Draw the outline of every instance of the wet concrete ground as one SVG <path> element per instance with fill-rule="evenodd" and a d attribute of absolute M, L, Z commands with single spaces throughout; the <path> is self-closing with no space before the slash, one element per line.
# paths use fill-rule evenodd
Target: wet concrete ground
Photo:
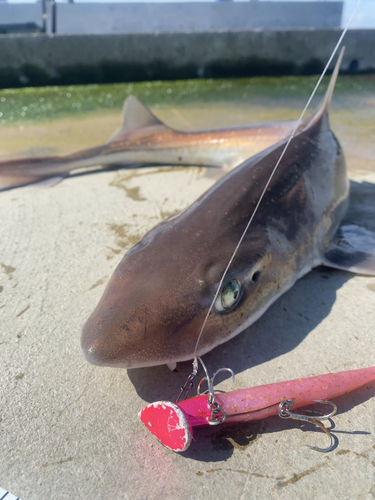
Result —
<path fill-rule="evenodd" d="M 0 193 L 0 354 L 1 358 L 0 485 L 24 500 L 78 498 L 86 499 L 203 498 L 345 498 L 371 499 L 375 494 L 374 383 L 336 400 L 339 410 L 332 427 L 336 447 L 327 455 L 312 451 L 304 445 L 326 446 L 326 436 L 312 425 L 272 418 L 249 424 L 200 429 L 188 451 L 178 456 L 155 442 L 137 418 L 138 411 L 146 404 L 159 399 L 174 400 L 192 365 L 180 363 L 176 374 L 163 367 L 127 370 L 93 367 L 80 354 L 79 339 L 81 326 L 96 304 L 120 257 L 148 230 L 165 217 L 187 206 L 216 181 L 201 168 L 160 168 L 103 173 L 69 179 L 51 188 L 28 187 Z M 300 280 L 269 309 L 251 328 L 203 357 L 211 373 L 222 366 L 230 366 L 237 373 L 235 389 L 289 379 L 374 365 L 375 279 L 319 267 Z M 346 152 L 353 196 L 346 221 L 360 224 L 375 232 L 375 111 L 375 92 L 356 90 L 347 95 L 335 94 L 330 121 Z M 105 141 L 118 126 L 119 111 L 107 110 L 103 115 L 97 111 L 58 120 L 5 124 L 1 131 L 0 154 L 66 152 Z M 297 117 L 302 98 L 277 96 L 266 99 L 226 99 L 208 103 L 160 104 L 154 111 L 174 127 L 195 128 Z M 234 389 L 228 378 L 217 386 L 224 391 Z"/>

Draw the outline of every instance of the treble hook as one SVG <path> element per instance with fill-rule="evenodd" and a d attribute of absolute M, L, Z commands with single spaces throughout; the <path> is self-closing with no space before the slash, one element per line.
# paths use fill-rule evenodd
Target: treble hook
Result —
<path fill-rule="evenodd" d="M 235 382 L 235 375 L 232 369 L 228 368 L 221 368 L 216 371 L 211 378 L 209 376 L 206 370 L 204 364 L 203 366 L 204 368 L 206 373 L 206 377 L 203 377 L 200 381 L 197 388 L 197 393 L 198 397 L 201 394 L 200 391 L 201 386 L 204 381 L 207 381 L 208 386 L 208 390 L 210 394 L 210 398 L 214 397 L 214 380 L 217 375 L 222 372 L 227 371 L 231 373 L 232 377 L 233 383 Z"/>
<path fill-rule="evenodd" d="M 331 405 L 333 408 L 332 412 L 326 415 L 322 414 L 321 416 L 310 417 L 306 415 L 302 415 L 291 412 L 290 409 L 294 404 L 294 400 L 284 400 L 279 405 L 279 416 L 284 419 L 290 418 L 295 420 L 306 421 L 311 423 L 317 426 L 323 430 L 327 435 L 330 439 L 330 445 L 326 448 L 321 448 L 314 446 L 307 446 L 311 449 L 321 452 L 328 452 L 332 450 L 334 443 L 333 438 L 329 431 L 320 421 L 323 420 L 328 419 L 337 413 L 337 406 L 333 403 L 329 401 L 319 400 L 312 400 L 315 402 L 323 404 Z"/>
<path fill-rule="evenodd" d="M 235 382 L 235 375 L 233 371 L 229 368 L 221 368 L 216 371 L 210 379 L 208 371 L 204 363 L 200 357 L 196 356 L 193 361 L 193 369 L 191 373 L 187 378 L 184 385 L 181 388 L 180 392 L 176 401 L 176 403 L 182 399 L 186 399 L 190 391 L 193 386 L 193 381 L 198 371 L 198 359 L 201 364 L 207 377 L 202 378 L 198 385 L 197 390 L 198 397 L 200 394 L 200 388 L 203 382 L 207 380 L 208 387 L 208 391 L 210 395 L 208 400 L 211 410 L 216 414 L 220 412 L 224 414 L 224 410 L 220 409 L 219 405 L 216 402 L 214 391 L 214 380 L 217 374 L 224 371 L 229 371 L 232 376 L 233 382 Z M 211 421 L 209 425 L 213 425 Z"/>
<path fill-rule="evenodd" d="M 217 425 L 224 422 L 226 418 L 226 412 L 216 401 L 214 389 L 214 380 L 217 374 L 224 371 L 230 371 L 234 383 L 235 379 L 235 375 L 233 371 L 229 368 L 221 368 L 216 371 L 210 379 L 208 371 L 205 365 L 199 356 L 198 358 L 205 372 L 206 376 L 202 378 L 198 385 L 197 390 L 198 397 L 200 394 L 200 389 L 203 382 L 205 381 L 207 382 L 209 395 L 208 400 L 208 404 L 211 414 L 211 418 L 207 418 L 208 425 Z"/>

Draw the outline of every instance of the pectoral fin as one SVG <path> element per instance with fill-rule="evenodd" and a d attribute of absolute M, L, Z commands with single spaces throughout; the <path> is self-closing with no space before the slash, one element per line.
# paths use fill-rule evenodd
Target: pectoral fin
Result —
<path fill-rule="evenodd" d="M 375 276 L 375 233 L 371 232 L 364 228 L 354 225 L 349 225 L 340 227 L 333 242 L 327 249 L 322 260 L 322 264 L 331 267 L 355 273 Z"/>

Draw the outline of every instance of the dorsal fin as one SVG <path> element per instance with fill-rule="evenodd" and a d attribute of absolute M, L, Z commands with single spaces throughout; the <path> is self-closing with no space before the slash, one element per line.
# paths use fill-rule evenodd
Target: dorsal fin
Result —
<path fill-rule="evenodd" d="M 314 124 L 321 118 L 323 114 L 328 112 L 332 97 L 340 67 L 343 56 L 344 55 L 345 47 L 342 47 L 340 53 L 333 71 L 331 77 L 326 93 L 318 108 L 316 112 L 311 115 L 305 120 L 304 119 L 303 125 L 300 129 Z"/>
<path fill-rule="evenodd" d="M 124 135 L 134 130 L 150 126 L 160 125 L 165 126 L 149 109 L 134 96 L 129 96 L 124 103 L 122 115 L 122 124 L 120 129 L 116 131 L 114 135 L 109 138 L 108 142 L 121 141 Z"/>

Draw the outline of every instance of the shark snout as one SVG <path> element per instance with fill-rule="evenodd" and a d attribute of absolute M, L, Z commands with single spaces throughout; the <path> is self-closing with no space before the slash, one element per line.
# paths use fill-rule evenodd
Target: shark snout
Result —
<path fill-rule="evenodd" d="M 138 280 L 139 286 L 135 289 L 134 285 L 135 279 L 133 272 L 121 270 L 121 266 L 115 273 L 96 308 L 84 325 L 81 337 L 81 346 L 86 360 L 95 365 L 128 368 L 152 366 L 189 359 L 193 356 L 199 321 L 202 321 L 203 309 L 195 298 L 188 300 L 185 295 L 180 293 L 175 281 L 165 276 L 151 280 L 148 273 L 148 279 Z M 141 271 L 138 269 L 136 274 L 139 277 Z"/>
<path fill-rule="evenodd" d="M 162 356 L 161 352 L 165 335 L 162 326 L 158 327 L 152 319 L 151 311 L 142 304 L 136 308 L 127 307 L 126 300 L 120 308 L 109 304 L 104 299 L 86 322 L 83 328 L 81 338 L 81 346 L 86 360 L 95 365 L 127 368 L 147 366 L 152 358 Z"/>

